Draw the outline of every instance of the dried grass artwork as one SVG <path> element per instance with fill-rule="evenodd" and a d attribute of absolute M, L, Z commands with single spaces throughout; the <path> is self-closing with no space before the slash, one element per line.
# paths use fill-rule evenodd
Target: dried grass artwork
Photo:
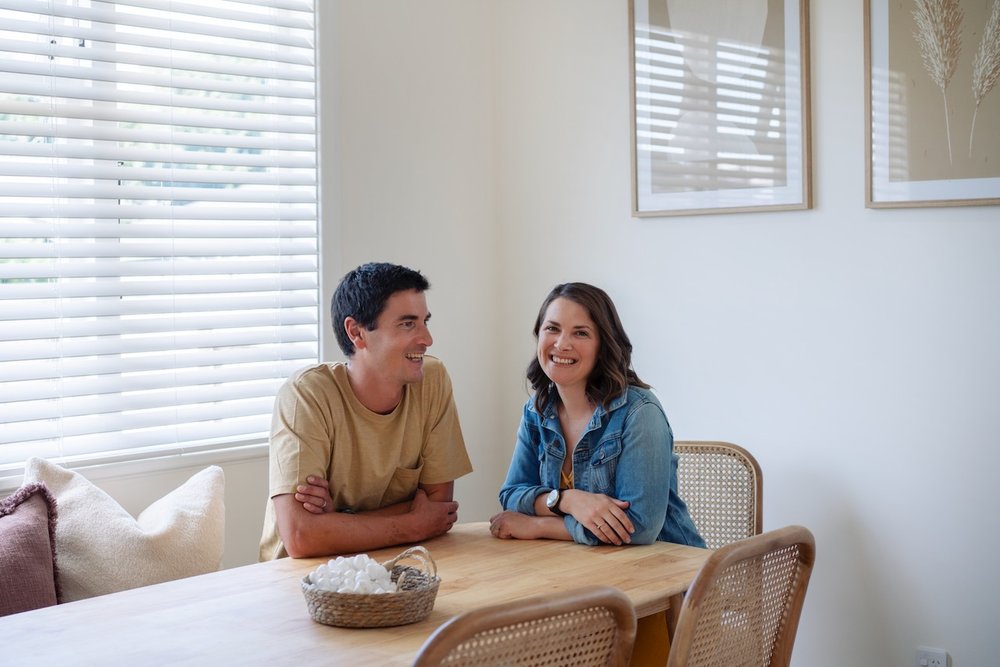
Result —
<path fill-rule="evenodd" d="M 1000 71 L 1000 0 L 865 0 L 866 62 L 866 108 L 870 125 L 866 141 L 867 155 L 866 204 L 871 207 L 976 205 L 1000 205 L 1000 93 L 996 92 Z"/>

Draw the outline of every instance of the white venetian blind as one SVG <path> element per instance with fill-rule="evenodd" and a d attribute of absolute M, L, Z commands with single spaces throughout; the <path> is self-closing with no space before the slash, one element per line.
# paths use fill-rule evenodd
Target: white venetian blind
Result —
<path fill-rule="evenodd" d="M 318 264 L 313 0 L 88 2 L 83 0 L 0 0 L 0 468 L 16 469 L 31 455 L 76 462 L 139 457 L 261 441 L 266 438 L 275 391 L 292 370 L 318 359 Z"/>

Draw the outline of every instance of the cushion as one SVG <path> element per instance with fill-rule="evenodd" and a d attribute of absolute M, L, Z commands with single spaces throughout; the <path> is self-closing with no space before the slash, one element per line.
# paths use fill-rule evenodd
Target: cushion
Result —
<path fill-rule="evenodd" d="M 44 482 L 55 497 L 59 508 L 59 521 L 56 528 L 56 540 L 59 547 L 59 570 L 64 602 L 215 571 L 220 567 L 224 543 L 224 473 L 218 466 L 211 466 L 197 473 L 176 489 L 155 502 L 134 518 L 112 498 L 80 474 L 39 458 L 31 458 L 26 464 L 25 481 Z"/>
<path fill-rule="evenodd" d="M 60 601 L 60 592 L 56 561 L 56 502 L 43 483 L 27 483 L 0 502 L 0 616 L 53 605 Z"/>

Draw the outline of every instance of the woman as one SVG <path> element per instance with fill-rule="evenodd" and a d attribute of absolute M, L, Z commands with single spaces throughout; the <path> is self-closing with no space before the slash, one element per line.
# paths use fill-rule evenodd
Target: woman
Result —
<path fill-rule="evenodd" d="M 491 533 L 498 538 L 571 540 L 585 544 L 643 544 L 659 540 L 704 547 L 683 501 L 678 496 L 672 431 L 660 403 L 631 367 L 631 344 L 610 298 L 603 290 L 585 283 L 568 283 L 556 286 L 542 304 L 534 328 L 538 350 L 526 373 L 535 395 L 525 403 L 512 462 L 499 496 L 504 511 L 491 518 Z"/>

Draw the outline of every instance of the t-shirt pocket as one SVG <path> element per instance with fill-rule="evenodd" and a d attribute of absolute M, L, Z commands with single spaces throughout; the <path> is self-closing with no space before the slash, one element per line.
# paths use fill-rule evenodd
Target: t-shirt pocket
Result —
<path fill-rule="evenodd" d="M 409 468 L 401 467 L 396 469 L 384 493 L 380 506 L 383 507 L 412 499 L 417 489 L 424 462 L 420 460 L 415 468 Z"/>

